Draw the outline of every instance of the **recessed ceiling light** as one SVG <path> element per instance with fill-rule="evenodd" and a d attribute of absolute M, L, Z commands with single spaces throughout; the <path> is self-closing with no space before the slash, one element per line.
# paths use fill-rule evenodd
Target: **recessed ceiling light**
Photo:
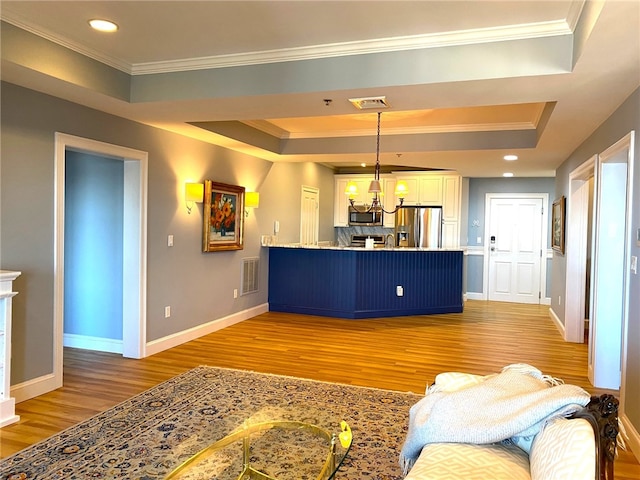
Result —
<path fill-rule="evenodd" d="M 518 159 L 518 156 L 513 154 L 508 154 L 510 155 L 506 155 L 502 158 L 507 161 L 514 161 Z"/>
<path fill-rule="evenodd" d="M 90 26 L 94 29 L 103 32 L 114 32 L 118 30 L 118 25 L 110 21 L 101 19 L 93 19 L 89 21 Z"/>
<path fill-rule="evenodd" d="M 503 177 L 513 177 L 514 175 L 513 173 L 509 172 L 505 172 L 504 174 L 503 172 Z"/>

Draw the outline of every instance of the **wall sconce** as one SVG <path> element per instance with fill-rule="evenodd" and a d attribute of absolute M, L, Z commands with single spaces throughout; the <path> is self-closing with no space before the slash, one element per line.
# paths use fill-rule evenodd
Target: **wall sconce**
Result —
<path fill-rule="evenodd" d="M 198 183 L 185 183 L 185 201 L 188 214 L 190 214 L 193 207 L 197 203 L 202 203 L 204 195 L 204 184 Z"/>
<path fill-rule="evenodd" d="M 259 192 L 246 192 L 245 195 L 245 216 L 247 216 L 248 218 L 249 212 L 248 208 L 258 208 L 259 206 Z"/>

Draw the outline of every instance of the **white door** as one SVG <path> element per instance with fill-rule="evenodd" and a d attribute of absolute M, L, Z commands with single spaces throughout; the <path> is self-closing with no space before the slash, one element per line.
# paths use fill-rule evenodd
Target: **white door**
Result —
<path fill-rule="evenodd" d="M 522 303 L 540 304 L 541 249 L 543 220 L 543 198 L 490 198 L 488 227 L 489 263 L 488 273 L 489 277 L 489 300 Z"/>
<path fill-rule="evenodd" d="M 300 243 L 304 245 L 317 245 L 318 241 L 319 221 L 319 193 L 318 189 L 312 187 L 304 186 L 302 188 L 301 215 L 301 224 Z"/>

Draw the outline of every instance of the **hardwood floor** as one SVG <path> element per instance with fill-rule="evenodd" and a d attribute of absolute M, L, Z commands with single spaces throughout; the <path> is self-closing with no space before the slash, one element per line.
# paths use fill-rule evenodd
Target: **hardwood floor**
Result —
<path fill-rule="evenodd" d="M 401 391 L 422 392 L 438 373 L 445 371 L 461 371 L 483 375 L 498 372 L 505 365 L 513 363 L 529 363 L 547 374 L 581 386 L 591 393 L 606 392 L 592 388 L 587 378 L 587 345 L 565 343 L 548 316 L 548 307 L 476 301 L 468 301 L 462 314 L 404 317 L 364 320 L 346 320 L 269 312 L 201 338 L 141 360 L 127 359 L 117 355 L 65 348 L 64 369 L 64 387 L 17 405 L 20 422 L 0 429 L 0 458 L 5 457 L 106 409 L 150 387 L 198 365 L 228 367 Z M 616 480 L 640 479 L 640 466 L 631 452 L 621 451 L 616 463 Z"/>

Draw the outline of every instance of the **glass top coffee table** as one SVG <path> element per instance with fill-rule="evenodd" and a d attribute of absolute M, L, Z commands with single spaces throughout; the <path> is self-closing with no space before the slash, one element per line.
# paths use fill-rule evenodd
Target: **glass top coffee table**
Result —
<path fill-rule="evenodd" d="M 345 458 L 351 446 L 352 436 L 350 428 L 344 420 L 340 424 L 340 431 L 333 432 L 312 424 L 302 422 L 285 420 L 249 424 L 245 423 L 242 427 L 198 452 L 170 473 L 165 479 L 197 480 L 327 480 L 332 479 Z"/>

